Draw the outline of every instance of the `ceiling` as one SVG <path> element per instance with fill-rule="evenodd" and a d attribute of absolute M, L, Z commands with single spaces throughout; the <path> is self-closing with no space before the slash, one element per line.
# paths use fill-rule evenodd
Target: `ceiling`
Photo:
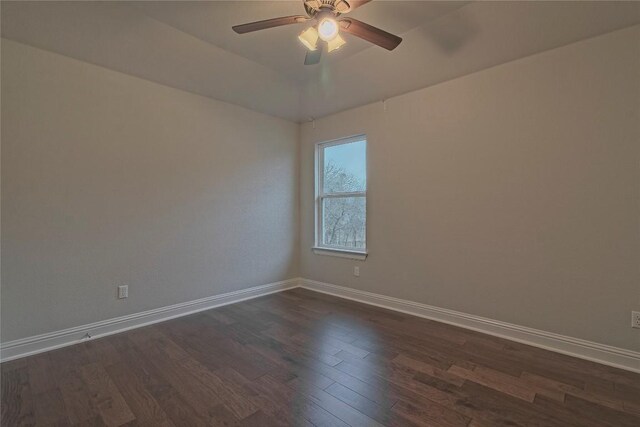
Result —
<path fill-rule="evenodd" d="M 640 2 L 522 2 L 390 1 L 376 0 L 350 13 L 353 17 L 403 37 L 403 43 L 392 53 L 346 34 L 347 45 L 334 53 L 325 54 L 319 66 L 303 66 L 305 49 L 295 38 L 308 24 L 298 24 L 239 36 L 230 29 L 232 25 L 274 17 L 304 13 L 301 0 L 285 1 L 240 1 L 40 2 L 21 2 L 1 1 L 2 37 L 163 84 L 299 122 L 401 94 L 586 38 L 640 23 Z"/>

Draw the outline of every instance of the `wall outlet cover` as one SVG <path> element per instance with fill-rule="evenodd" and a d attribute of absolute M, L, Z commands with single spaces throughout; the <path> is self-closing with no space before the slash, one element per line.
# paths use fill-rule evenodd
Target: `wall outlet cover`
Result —
<path fill-rule="evenodd" d="M 632 311 L 632 325 L 630 325 L 634 328 L 640 328 L 640 311 Z"/>
<path fill-rule="evenodd" d="M 118 299 L 121 299 L 128 298 L 128 285 L 120 285 L 122 286 L 118 286 Z"/>

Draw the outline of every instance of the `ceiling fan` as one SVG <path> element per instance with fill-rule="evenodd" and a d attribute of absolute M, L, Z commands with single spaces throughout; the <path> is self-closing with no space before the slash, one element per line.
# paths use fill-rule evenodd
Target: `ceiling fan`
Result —
<path fill-rule="evenodd" d="M 371 1 L 367 0 L 302 0 L 307 15 L 298 15 L 269 19 L 235 26 L 231 27 L 237 34 L 242 34 L 270 28 L 293 24 L 312 22 L 312 26 L 303 31 L 298 37 L 301 42 L 308 50 L 305 59 L 305 65 L 319 64 L 324 43 L 327 47 L 327 51 L 331 52 L 343 46 L 346 42 L 339 33 L 343 31 L 389 50 L 395 49 L 401 42 L 402 38 L 365 23 L 349 17 L 339 17 Z"/>

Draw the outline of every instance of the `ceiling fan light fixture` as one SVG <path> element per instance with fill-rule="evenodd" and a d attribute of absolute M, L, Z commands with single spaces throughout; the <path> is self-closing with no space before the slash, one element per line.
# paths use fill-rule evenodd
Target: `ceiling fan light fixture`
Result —
<path fill-rule="evenodd" d="M 327 42 L 328 52 L 331 52 L 338 49 L 343 46 L 347 42 L 338 34 L 335 38 Z"/>
<path fill-rule="evenodd" d="M 320 22 L 318 26 L 318 32 L 320 39 L 328 42 L 332 40 L 338 36 L 339 30 L 338 24 L 335 19 L 329 18 L 323 18 Z"/>
<path fill-rule="evenodd" d="M 317 48 L 317 43 L 319 36 L 318 31 L 314 27 L 310 27 L 304 31 L 297 37 L 300 41 L 305 47 L 311 51 L 315 51 Z"/>

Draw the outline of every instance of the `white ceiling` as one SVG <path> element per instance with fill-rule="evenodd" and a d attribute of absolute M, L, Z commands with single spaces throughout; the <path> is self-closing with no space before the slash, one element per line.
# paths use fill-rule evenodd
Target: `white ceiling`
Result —
<path fill-rule="evenodd" d="M 396 50 L 389 52 L 348 35 L 346 47 L 324 57 L 318 66 L 303 66 L 305 48 L 295 39 L 305 23 L 238 36 L 231 29 L 232 25 L 275 17 L 304 13 L 301 0 L 285 1 L 226 1 L 196 2 L 183 1 L 97 2 L 1 2 L 3 37 L 153 81 L 295 121 L 303 121 L 421 88 L 519 58 L 628 26 L 640 23 L 640 2 L 488 2 L 374 1 L 351 13 L 353 17 L 401 36 L 405 39 Z"/>

